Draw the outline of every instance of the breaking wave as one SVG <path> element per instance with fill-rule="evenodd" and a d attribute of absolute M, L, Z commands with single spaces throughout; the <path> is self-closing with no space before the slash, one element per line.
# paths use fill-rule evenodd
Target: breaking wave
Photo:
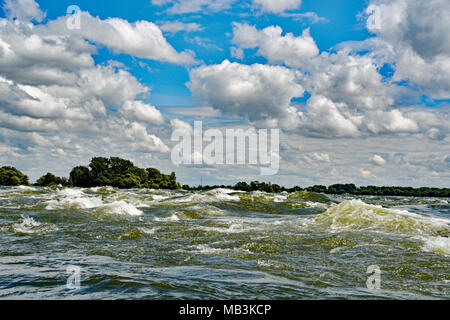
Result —
<path fill-rule="evenodd" d="M 23 215 L 20 221 L 12 226 L 14 232 L 20 234 L 24 234 L 28 235 L 35 234 L 40 234 L 40 235 L 52 232 L 57 230 L 56 226 L 49 224 L 42 223 L 35 221 L 32 217 L 26 216 Z"/>
<path fill-rule="evenodd" d="M 240 193 L 233 190 L 227 189 L 215 189 L 209 191 L 198 193 L 191 193 L 177 198 L 173 198 L 167 199 L 171 202 L 176 203 L 201 203 L 222 202 L 240 202 L 240 197 L 235 194 Z"/>
<path fill-rule="evenodd" d="M 143 211 L 142 211 L 138 209 L 133 205 L 122 200 L 121 201 L 117 201 L 103 205 L 97 210 L 98 212 L 107 213 L 111 213 L 120 215 L 139 216 L 143 215 Z"/>
<path fill-rule="evenodd" d="M 2 285 L 11 287 L 12 297 L 23 296 L 24 285 L 16 288 L 10 285 L 23 271 L 30 280 L 29 290 L 41 294 L 43 286 L 42 274 L 55 267 L 55 275 L 65 271 L 60 268 L 63 262 L 77 265 L 79 261 L 91 276 L 83 281 L 83 297 L 97 299 L 100 291 L 105 296 L 121 299 L 134 298 L 147 283 L 141 297 L 147 298 L 150 291 L 155 292 L 155 298 L 238 298 L 242 297 L 267 298 L 367 298 L 365 286 L 367 265 L 379 265 L 388 281 L 383 281 L 383 293 L 390 292 L 393 298 L 404 298 L 406 293 L 413 298 L 448 298 L 448 268 L 450 260 L 450 221 L 449 198 L 358 197 L 347 195 L 327 195 L 305 192 L 290 193 L 238 192 L 226 188 L 200 192 L 141 189 L 121 190 L 109 187 L 91 188 L 66 188 L 58 187 L 0 188 L 0 233 L 2 254 L 0 266 L 5 276 Z M 62 284 L 48 298 L 74 297 Z M 111 285 L 126 282 L 127 287 Z M 205 278 L 212 283 L 205 289 Z"/>
<path fill-rule="evenodd" d="M 302 191 L 294 193 L 288 195 L 287 198 L 290 200 L 300 200 L 313 202 L 322 203 L 330 203 L 331 201 L 326 195 L 322 194 L 315 193 L 311 192 Z"/>
<path fill-rule="evenodd" d="M 102 206 L 103 202 L 101 198 L 97 197 L 87 196 L 83 191 L 75 189 L 65 189 L 56 191 L 56 200 L 51 200 L 47 202 L 46 210 L 71 209 L 90 209 Z"/>
<path fill-rule="evenodd" d="M 424 251 L 428 251 L 441 254 L 450 255 L 450 238 L 448 237 L 442 237 L 439 236 L 435 237 L 423 237 L 422 240 L 424 244 L 422 248 Z"/>
<path fill-rule="evenodd" d="M 450 228 L 448 220 L 423 216 L 403 210 L 390 209 L 380 206 L 367 204 L 360 200 L 346 200 L 323 213 L 311 219 L 314 224 L 327 227 L 328 229 L 337 231 L 344 230 L 374 229 L 391 231 L 395 231 L 408 234 L 412 233 L 430 235 L 450 235 Z"/>
<path fill-rule="evenodd" d="M 154 221 L 161 222 L 175 222 L 180 221 L 180 218 L 176 215 L 178 214 L 171 214 L 173 215 L 163 218 L 154 217 Z"/>
<path fill-rule="evenodd" d="M 81 190 L 75 189 L 65 189 L 56 191 L 56 198 L 47 202 L 46 210 L 74 209 L 94 209 L 98 212 L 134 216 L 139 216 L 144 213 L 138 209 L 133 205 L 123 200 L 114 201 L 105 203 L 101 197 L 88 195 Z"/>
<path fill-rule="evenodd" d="M 360 200 L 346 200 L 323 213 L 307 221 L 306 225 L 314 227 L 324 228 L 332 232 L 349 231 L 369 231 L 393 233 L 397 233 L 409 236 L 419 240 L 423 243 L 422 249 L 425 251 L 430 251 L 443 254 L 450 254 L 450 220 L 432 217 L 427 217 L 404 210 L 391 209 L 380 206 L 367 204 Z"/>

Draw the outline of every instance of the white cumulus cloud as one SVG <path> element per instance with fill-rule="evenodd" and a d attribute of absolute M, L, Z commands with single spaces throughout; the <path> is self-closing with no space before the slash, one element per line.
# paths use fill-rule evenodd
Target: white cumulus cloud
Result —
<path fill-rule="evenodd" d="M 310 35 L 309 29 L 305 29 L 300 37 L 295 37 L 291 32 L 283 36 L 283 30 L 277 26 L 271 26 L 261 30 L 256 29 L 256 27 L 247 24 L 233 23 L 233 32 L 234 36 L 232 40 L 234 44 L 238 45 L 240 49 L 251 49 L 258 48 L 258 54 L 267 59 L 270 64 L 284 64 L 293 67 L 300 67 L 309 62 L 311 58 L 319 55 L 319 50 L 314 40 Z"/>
<path fill-rule="evenodd" d="M 289 117 L 292 112 L 290 107 L 292 98 L 303 96 L 304 88 L 296 82 L 295 72 L 284 67 L 256 64 L 249 66 L 224 60 L 220 65 L 202 66 L 191 71 L 189 87 L 194 95 L 209 102 L 215 108 L 227 114 L 233 114 L 242 116 L 253 121 L 264 119 L 283 118 Z"/>
<path fill-rule="evenodd" d="M 372 159 L 372 162 L 377 165 L 380 166 L 382 166 L 386 164 L 387 162 L 382 156 L 378 155 L 374 155 Z"/>
<path fill-rule="evenodd" d="M 263 11 L 275 13 L 281 13 L 287 10 L 291 10 L 299 8 L 302 2 L 301 0 L 252 0 L 255 5 L 263 10 Z"/>
<path fill-rule="evenodd" d="M 97 17 L 93 17 L 87 12 L 81 12 L 81 28 L 68 30 L 66 24 L 67 18 L 63 17 L 50 21 L 45 25 L 41 25 L 37 27 L 37 32 L 78 36 L 99 44 L 103 44 L 117 53 L 126 53 L 137 57 L 179 64 L 191 64 L 196 62 L 191 51 L 178 52 L 170 45 L 164 37 L 162 31 L 155 23 L 143 20 L 132 23 L 120 18 L 108 18 L 104 20 Z"/>
<path fill-rule="evenodd" d="M 127 119 L 132 120 L 155 124 L 160 124 L 164 123 L 164 118 L 160 111 L 153 106 L 142 102 L 143 101 L 127 101 L 121 110 L 122 115 Z"/>
<path fill-rule="evenodd" d="M 39 8 L 39 4 L 33 0 L 4 0 L 3 9 L 5 13 L 8 18 L 16 18 L 22 20 L 34 20 L 38 22 L 42 21 L 45 18 L 46 14 Z"/>

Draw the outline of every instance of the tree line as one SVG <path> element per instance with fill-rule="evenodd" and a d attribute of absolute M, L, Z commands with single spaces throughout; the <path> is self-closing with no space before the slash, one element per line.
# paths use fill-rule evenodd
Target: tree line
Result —
<path fill-rule="evenodd" d="M 89 166 L 77 166 L 71 170 L 69 178 L 58 177 L 51 173 L 48 173 L 38 179 L 33 186 L 44 187 L 61 185 L 67 187 L 82 187 L 80 188 L 110 186 L 122 189 L 141 188 L 164 189 L 171 189 L 169 190 L 181 189 L 181 185 L 177 182 L 175 173 L 173 172 L 169 175 L 162 174 L 159 170 L 152 168 L 143 169 L 136 166 L 131 161 L 115 157 L 108 158 L 96 157 L 91 160 Z M 28 177 L 13 167 L 4 167 L 0 169 L 0 185 L 5 186 L 9 186 L 30 185 Z"/>
<path fill-rule="evenodd" d="M 50 172 L 38 179 L 34 185 L 42 187 L 60 185 L 68 187 L 93 187 L 110 186 L 122 189 L 138 188 L 167 189 L 171 190 L 182 189 L 190 191 L 205 191 L 220 188 L 225 188 L 244 192 L 260 191 L 269 193 L 294 192 L 304 191 L 318 193 L 344 195 L 342 194 L 359 195 L 388 196 L 446 197 L 450 197 L 450 188 L 434 188 L 424 187 L 420 188 L 385 186 L 364 186 L 358 187 L 353 184 L 335 184 L 330 186 L 316 185 L 305 189 L 298 186 L 291 188 L 286 188 L 277 184 L 254 181 L 250 183 L 240 182 L 231 186 L 221 185 L 192 187 L 188 185 L 181 186 L 177 181 L 174 171 L 169 175 L 162 174 L 159 170 L 152 168 L 143 169 L 134 165 L 131 161 L 115 157 L 108 158 L 96 157 L 91 160 L 89 166 L 78 166 L 72 169 L 69 178 L 58 177 Z M 9 186 L 30 185 L 28 177 L 14 167 L 1 167 L 0 172 L 0 186 Z"/>
<path fill-rule="evenodd" d="M 450 188 L 434 188 L 424 187 L 420 188 L 404 187 L 399 187 L 385 186 L 381 187 L 375 186 L 365 186 L 357 187 L 353 184 L 337 184 L 329 186 L 317 185 L 311 187 L 303 188 L 298 186 L 291 188 L 286 188 L 276 184 L 254 181 L 249 184 L 245 182 L 240 182 L 233 186 L 227 186 L 223 185 L 191 187 L 187 185 L 183 185 L 183 189 L 195 191 L 205 191 L 220 188 L 225 188 L 240 191 L 250 192 L 255 191 L 259 191 L 271 193 L 277 193 L 286 192 L 290 193 L 303 191 L 328 194 L 341 195 L 347 194 L 352 195 L 392 196 L 399 196 L 434 197 L 450 197 Z"/>

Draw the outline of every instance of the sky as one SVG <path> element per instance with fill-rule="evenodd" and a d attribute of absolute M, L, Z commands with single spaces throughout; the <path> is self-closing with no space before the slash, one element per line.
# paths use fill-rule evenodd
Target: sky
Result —
<path fill-rule="evenodd" d="M 141 167 L 155 167 L 166 173 L 175 171 L 182 184 L 233 184 L 239 181 L 265 181 L 287 186 L 344 183 L 363 185 L 387 185 L 449 187 L 450 173 L 450 2 L 446 0 L 260 0 L 131 0 L 127 1 L 43 0 L 0 0 L 0 165 L 12 165 L 24 172 L 34 181 L 47 172 L 68 177 L 71 168 L 77 165 L 87 165 L 93 156 L 118 156 L 129 159 Z M 275 176 L 261 176 L 259 167 L 248 165 L 176 165 L 171 159 L 171 151 L 175 144 L 170 138 L 174 129 L 192 127 L 195 120 L 202 120 L 205 128 L 280 129 L 280 171 Z M 67 10 L 73 4 L 81 9 L 79 28 L 69 28 Z"/>

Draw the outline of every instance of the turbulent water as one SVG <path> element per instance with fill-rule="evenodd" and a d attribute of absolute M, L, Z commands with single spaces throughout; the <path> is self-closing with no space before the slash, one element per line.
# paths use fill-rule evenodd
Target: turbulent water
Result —
<path fill-rule="evenodd" d="M 303 192 L 290 194 L 245 193 L 222 189 L 205 192 L 142 190 L 119 190 L 111 188 L 72 189 L 19 187 L 0 189 L 0 299 L 343 299 L 448 299 L 450 290 L 450 199 L 421 198 L 328 196 Z M 366 283 L 371 274 L 366 272 L 371 264 L 381 268 L 380 290 L 369 290 Z M 80 267 L 80 288 L 67 287 L 75 274 L 66 271 L 69 266 Z"/>

